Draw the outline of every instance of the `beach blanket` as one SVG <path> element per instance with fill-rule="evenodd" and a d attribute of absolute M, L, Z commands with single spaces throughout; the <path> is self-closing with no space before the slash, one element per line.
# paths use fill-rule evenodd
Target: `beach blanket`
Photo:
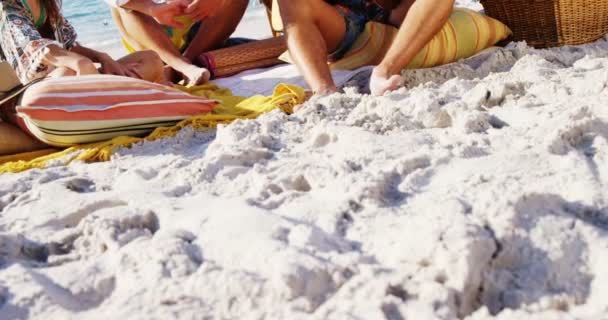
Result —
<path fill-rule="evenodd" d="M 266 95 L 264 96 L 272 95 L 275 87 L 282 83 L 287 83 L 304 88 L 309 89 L 307 84 L 295 65 L 288 64 L 284 64 L 264 69 L 256 69 L 243 72 L 237 75 L 226 78 L 219 79 L 212 81 L 219 86 L 230 88 L 235 95 L 241 96 Z M 331 70 L 332 77 L 336 86 L 341 87 L 351 80 L 354 76 L 363 71 L 372 69 L 368 66 L 352 70 Z"/>

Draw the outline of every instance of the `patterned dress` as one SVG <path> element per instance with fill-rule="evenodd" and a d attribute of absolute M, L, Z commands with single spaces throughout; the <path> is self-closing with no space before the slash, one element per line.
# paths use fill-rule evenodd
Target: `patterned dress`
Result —
<path fill-rule="evenodd" d="M 35 79 L 44 77 L 50 73 L 54 68 L 43 63 L 43 59 L 49 45 L 56 45 L 68 50 L 72 48 L 76 41 L 76 33 L 72 26 L 64 19 L 58 24 L 50 26 L 49 30 L 53 35 L 53 39 L 42 37 L 39 30 L 35 26 L 34 18 L 32 14 L 23 3 L 24 0 L 2 0 L 0 3 L 0 59 L 8 61 L 16 72 L 22 83 L 27 83 Z M 49 23 L 42 24 L 48 26 Z"/>

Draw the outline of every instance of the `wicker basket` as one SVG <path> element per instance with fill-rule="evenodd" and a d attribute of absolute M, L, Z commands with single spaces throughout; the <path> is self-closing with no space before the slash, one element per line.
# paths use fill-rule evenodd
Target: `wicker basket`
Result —
<path fill-rule="evenodd" d="M 485 10 L 486 14 L 501 21 L 511 28 L 514 40 L 519 41 L 525 40 L 529 45 L 539 48 L 553 47 L 564 45 L 576 45 L 595 41 L 608 33 L 608 0 L 480 0 Z"/>

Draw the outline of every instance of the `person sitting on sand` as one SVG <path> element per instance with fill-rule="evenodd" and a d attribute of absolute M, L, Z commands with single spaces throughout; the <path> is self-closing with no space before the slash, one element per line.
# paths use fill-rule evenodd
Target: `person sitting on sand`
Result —
<path fill-rule="evenodd" d="M 374 21 L 392 25 L 400 28 L 396 38 L 383 60 L 373 70 L 370 82 L 371 94 L 380 95 L 398 88 L 404 82 L 399 72 L 414 59 L 416 55 L 441 29 L 450 17 L 455 0 L 283 0 L 278 0 L 281 15 L 284 25 L 291 56 L 315 94 L 329 94 L 337 91 L 326 60 L 338 60 L 350 49 L 368 21 Z"/>
<path fill-rule="evenodd" d="M 159 83 L 165 83 L 163 64 L 158 55 L 151 51 L 144 51 L 133 54 L 116 61 L 106 54 L 80 45 L 76 40 L 76 32 L 60 12 L 60 6 L 56 0 L 1 0 L 0 5 L 0 60 L 5 60 L 10 64 L 22 83 L 26 84 L 40 78 L 96 74 L 101 73 L 138 78 Z M 6 122 L 0 122 L 0 155 L 30 151 L 44 147 L 42 143 L 35 140 L 16 127 Z M 8 121 L 5 115 L 11 113 L 20 97 L 18 96 L 1 105 L 3 120 Z M 99 63 L 102 67 L 98 70 L 95 63 Z"/>
<path fill-rule="evenodd" d="M 235 30 L 243 16 L 249 0 L 104 0 L 112 6 L 113 17 L 125 43 L 133 50 L 152 50 L 158 53 L 163 61 L 176 72 L 189 85 L 196 85 L 206 82 L 210 77 L 209 71 L 202 67 L 197 66 L 193 61 L 204 52 L 220 48 Z M 181 79 L 173 76 L 170 77 L 176 81 Z"/>

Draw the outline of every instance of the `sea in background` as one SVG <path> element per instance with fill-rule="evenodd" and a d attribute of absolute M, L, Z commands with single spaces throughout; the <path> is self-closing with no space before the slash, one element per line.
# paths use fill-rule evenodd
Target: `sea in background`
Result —
<path fill-rule="evenodd" d="M 116 58 L 125 55 L 126 51 L 122 46 L 120 40 L 120 36 L 113 22 L 110 11 L 110 7 L 102 0 L 63 0 L 63 10 L 64 14 L 74 26 L 78 32 L 79 40 L 83 45 L 88 46 L 100 51 L 106 52 Z M 270 33 L 265 15 L 265 11 L 258 1 L 250 1 L 250 7 L 241 24 L 235 33 L 235 36 L 254 38 L 260 38 L 269 37 Z"/>

